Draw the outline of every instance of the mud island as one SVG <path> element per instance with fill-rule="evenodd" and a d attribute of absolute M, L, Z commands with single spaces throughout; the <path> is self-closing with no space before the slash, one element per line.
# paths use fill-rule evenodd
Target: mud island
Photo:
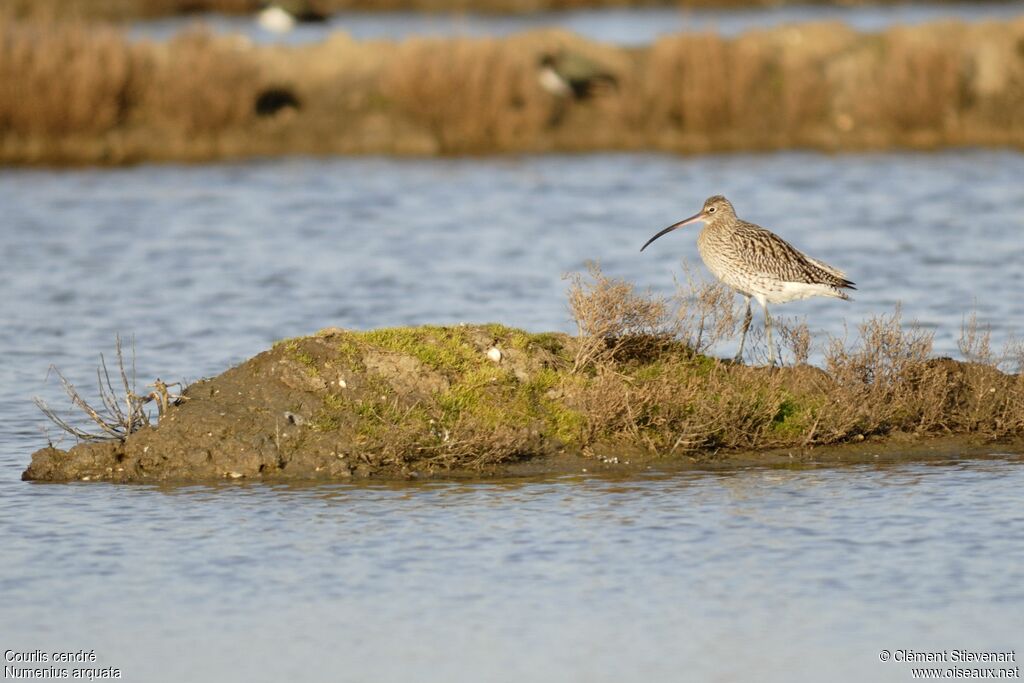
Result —
<path fill-rule="evenodd" d="M 736 327 L 732 302 L 714 283 L 680 294 L 676 304 L 636 293 L 628 283 L 607 279 L 594 269 L 593 281 L 575 280 L 569 298 L 580 334 L 532 333 L 498 324 L 418 327 L 352 331 L 330 328 L 308 337 L 287 340 L 216 377 L 193 383 L 159 420 L 120 439 L 81 443 L 66 451 L 51 446 L 34 453 L 25 480 L 192 481 L 228 478 L 265 480 L 484 475 L 641 466 L 655 462 L 701 465 L 814 461 L 837 462 L 927 451 L 933 437 L 955 437 L 953 452 L 1000 439 L 1019 451 L 1024 430 L 1024 378 L 1001 371 L 985 335 L 968 328 L 961 346 L 969 361 L 930 357 L 930 334 L 901 324 L 897 313 L 864 322 L 854 343 L 828 342 L 823 369 L 806 364 L 807 329 L 792 325 L 781 332 L 788 345 L 788 366 L 768 367 L 719 360 L 704 352 Z"/>

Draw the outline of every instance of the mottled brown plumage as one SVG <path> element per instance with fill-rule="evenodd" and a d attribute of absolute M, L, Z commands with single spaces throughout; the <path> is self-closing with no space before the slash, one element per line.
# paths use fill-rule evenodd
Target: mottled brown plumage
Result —
<path fill-rule="evenodd" d="M 848 300 L 849 296 L 842 290 L 855 288 L 842 271 L 806 255 L 772 232 L 736 217 L 732 204 L 724 196 L 716 195 L 706 200 L 700 213 L 664 229 L 649 240 L 641 250 L 663 235 L 693 222 L 703 221 L 706 225 L 697 238 L 698 249 L 705 264 L 719 280 L 745 297 L 746 309 L 737 360 L 741 360 L 744 340 L 752 318 L 750 299 L 755 297 L 764 309 L 766 333 L 770 360 L 774 365 L 774 348 L 771 338 L 771 323 L 767 303 L 781 303 L 816 296 L 828 296 Z"/>

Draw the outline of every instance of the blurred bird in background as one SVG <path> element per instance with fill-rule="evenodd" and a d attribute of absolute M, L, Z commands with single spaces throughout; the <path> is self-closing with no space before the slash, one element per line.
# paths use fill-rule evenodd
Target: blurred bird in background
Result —
<path fill-rule="evenodd" d="M 258 21 L 261 27 L 269 31 L 277 33 L 285 33 L 292 30 L 299 23 L 321 23 L 327 21 L 327 15 L 321 13 L 316 10 L 315 6 L 306 0 L 265 0 L 261 5 L 261 9 L 258 15 Z"/>
<path fill-rule="evenodd" d="M 563 98 L 571 97 L 577 100 L 583 100 L 617 87 L 617 78 L 611 71 L 602 65 L 576 52 L 561 50 L 556 53 L 544 53 L 539 60 L 538 80 L 542 88 L 554 95 Z"/>
<path fill-rule="evenodd" d="M 538 61 L 538 84 L 546 91 L 553 95 L 556 99 L 548 125 L 555 128 L 562 122 L 568 110 L 569 103 L 583 101 L 609 92 L 617 88 L 618 79 L 611 70 L 595 61 L 576 52 L 561 49 L 557 52 L 547 52 L 541 55 Z"/>
<path fill-rule="evenodd" d="M 260 92 L 254 102 L 254 113 L 261 118 L 275 117 L 283 113 L 298 111 L 301 107 L 301 101 L 292 89 L 285 87 L 270 87 Z"/>

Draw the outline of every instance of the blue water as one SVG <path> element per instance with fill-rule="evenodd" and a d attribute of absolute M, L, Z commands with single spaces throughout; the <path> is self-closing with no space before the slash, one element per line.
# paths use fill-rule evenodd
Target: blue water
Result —
<path fill-rule="evenodd" d="M 246 359 L 278 340 L 331 326 L 365 328 L 393 325 L 498 321 L 539 331 L 573 329 L 566 306 L 564 273 L 582 270 L 588 260 L 599 260 L 606 273 L 664 293 L 672 292 L 684 259 L 705 276 L 695 245 L 696 230 L 672 233 L 640 254 L 639 247 L 659 229 L 698 210 L 706 196 L 721 192 L 732 199 L 739 215 L 778 232 L 807 253 L 845 270 L 859 288 L 852 303 L 820 298 L 776 307 L 775 314 L 806 319 L 816 333 L 815 350 L 820 353 L 830 335 L 855 337 L 857 323 L 902 305 L 904 318 L 934 332 L 936 353 L 955 356 L 964 315 L 975 309 L 997 346 L 1024 332 L 1024 302 L 1018 292 L 1024 253 L 1024 153 L 968 151 L 927 154 L 828 155 L 796 153 L 685 158 L 663 155 L 589 155 L 450 160 L 295 159 L 203 166 L 146 166 L 117 170 L 0 171 L 3 254 L 0 342 L 8 359 L 0 375 L 0 398 L 22 419 L 35 415 L 26 398 L 47 388 L 42 379 L 51 361 L 86 383 L 99 352 L 111 352 L 114 334 L 136 335 L 140 376 L 197 379 Z M 38 443 L 39 433 L 32 428 L 22 446 Z"/>
<path fill-rule="evenodd" d="M 819 155 L 797 153 L 686 158 L 652 155 L 590 155 L 461 160 L 293 159 L 204 166 L 146 166 L 113 170 L 0 170 L 0 292 L 0 401 L 6 419 L 0 422 L 0 646 L 6 650 L 91 650 L 130 681 L 441 681 L 910 680 L 910 665 L 877 661 L 880 649 L 1020 649 L 1024 621 L 1024 472 L 1020 458 L 993 446 L 989 458 L 832 469 L 752 469 L 714 473 L 655 470 L 623 478 L 586 475 L 474 483 L 300 487 L 237 485 L 166 488 L 99 484 L 39 485 L 19 481 L 31 451 L 45 443 L 44 421 L 29 400 L 38 394 L 59 405 L 60 392 L 45 372 L 52 361 L 89 394 L 97 355 L 112 350 L 114 333 L 136 336 L 140 382 L 211 376 L 280 340 L 330 326 L 352 327 L 495 320 L 536 330 L 570 329 L 561 274 L 599 258 L 607 272 L 667 292 L 683 258 L 698 264 L 693 232 L 674 233 L 640 255 L 639 245 L 663 226 L 697 210 L 706 195 L 723 191 L 741 215 L 776 230 L 808 253 L 846 269 L 859 286 L 856 301 L 812 300 L 781 307 L 777 313 L 808 317 L 818 342 L 902 301 L 905 315 L 935 332 L 937 353 L 954 354 L 963 314 L 974 305 L 999 344 L 1022 329 L 1021 265 L 1024 261 L 1024 154 L 965 150 L 932 154 Z"/>
<path fill-rule="evenodd" d="M 713 31 L 726 35 L 734 35 L 748 30 L 808 21 L 839 21 L 861 31 L 878 31 L 897 24 L 915 24 L 946 19 L 968 21 L 1009 20 L 1024 16 L 1024 2 L 1017 0 L 1009 2 L 966 2 L 864 6 L 821 5 L 742 9 L 684 9 L 667 7 L 594 9 L 534 13 L 526 15 L 440 14 L 406 12 L 347 12 L 333 15 L 325 24 L 304 24 L 283 35 L 266 31 L 259 26 L 254 17 L 213 15 L 167 18 L 133 23 L 130 34 L 137 38 L 166 39 L 187 27 L 203 25 L 217 32 L 242 34 L 257 42 L 307 43 L 322 40 L 331 32 L 342 31 L 359 40 L 382 39 L 398 40 L 414 36 L 505 36 L 522 31 L 555 28 L 573 32 L 593 40 L 626 45 L 641 45 L 653 42 L 660 37 L 679 33 Z"/>
<path fill-rule="evenodd" d="M 95 649 L 100 665 L 119 667 L 128 681 L 679 681 L 899 681 L 910 680 L 910 665 L 877 660 L 881 649 L 1020 650 L 1024 621 L 1024 468 L 1019 458 L 818 470 L 744 470 L 727 473 L 652 474 L 627 480 L 575 477 L 484 483 L 441 483 L 405 486 L 289 488 L 258 485 L 164 489 L 137 486 L 0 484 L 6 543 L 0 562 L 4 607 L 0 638 L 6 649 Z"/>

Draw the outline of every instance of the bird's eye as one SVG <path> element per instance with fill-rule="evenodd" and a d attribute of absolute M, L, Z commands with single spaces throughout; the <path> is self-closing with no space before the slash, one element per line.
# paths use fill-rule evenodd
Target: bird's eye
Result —
<path fill-rule="evenodd" d="M 713 213 L 717 210 L 716 207 L 710 207 L 708 210 L 709 213 Z"/>

